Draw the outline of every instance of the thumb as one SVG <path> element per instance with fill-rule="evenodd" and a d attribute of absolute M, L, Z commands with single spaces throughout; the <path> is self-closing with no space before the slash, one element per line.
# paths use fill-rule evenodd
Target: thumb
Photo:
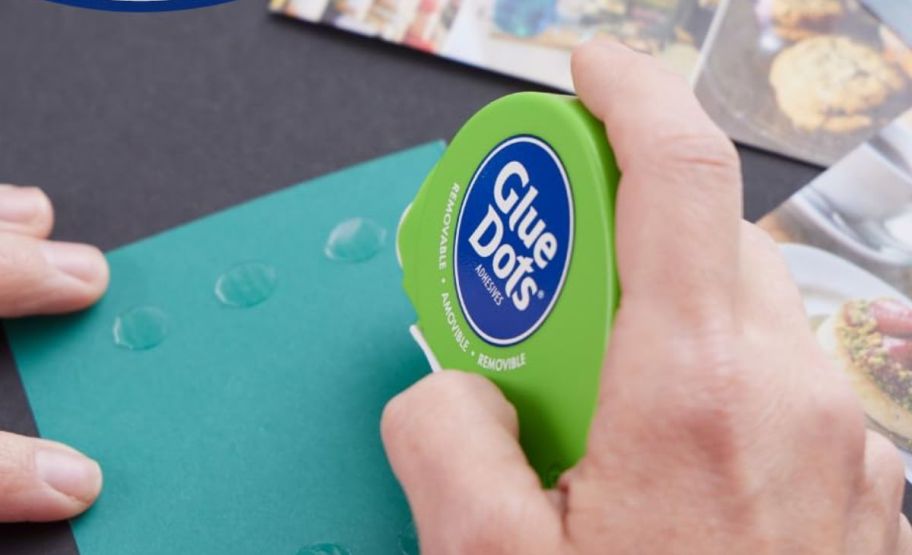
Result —
<path fill-rule="evenodd" d="M 102 473 L 97 463 L 74 450 L 59 443 L 0 432 L 0 522 L 47 521 L 67 519 L 84 511 L 93 503 L 100 491 L 102 483 Z"/>
<path fill-rule="evenodd" d="M 518 426 L 515 411 L 493 384 L 480 376 L 458 372 L 441 372 L 429 376 L 391 401 L 385 409 L 382 422 L 382 435 L 391 464 L 406 493 L 414 515 L 423 551 L 429 553 L 561 553 L 562 526 L 559 510 L 542 488 L 537 476 L 528 463 L 518 443 Z"/>

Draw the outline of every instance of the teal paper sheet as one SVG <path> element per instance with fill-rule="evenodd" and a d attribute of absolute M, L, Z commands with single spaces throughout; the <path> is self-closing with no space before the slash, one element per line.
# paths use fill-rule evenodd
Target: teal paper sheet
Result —
<path fill-rule="evenodd" d="M 384 402 L 428 372 L 427 363 L 407 332 L 415 317 L 402 290 L 394 243 L 397 220 L 444 149 L 440 141 L 369 162 L 250 202 L 109 253 L 112 276 L 110 291 L 97 307 L 73 316 L 5 322 L 23 382 L 42 436 L 66 442 L 98 459 L 105 470 L 105 489 L 96 506 L 72 524 L 81 555 L 172 554 L 245 554 L 294 555 L 310 544 L 335 543 L 355 554 L 400 554 L 400 534 L 409 529 L 410 517 L 406 501 L 387 464 L 379 436 L 379 420 Z M 238 264 L 253 261 L 274 270 L 275 292 L 263 302 L 250 308 L 223 305 L 214 293 L 218 277 Z M 375 257 L 359 262 L 361 255 L 332 261 L 323 250 L 334 227 L 351 218 L 367 218 L 387 231 L 384 246 Z M 159 346 L 135 352 L 115 345 L 112 328 L 118 316 L 137 306 L 164 316 L 165 335 Z M 270 288 L 260 280 L 247 288 L 257 299 Z M 149 326 L 120 333 L 149 340 Z"/>

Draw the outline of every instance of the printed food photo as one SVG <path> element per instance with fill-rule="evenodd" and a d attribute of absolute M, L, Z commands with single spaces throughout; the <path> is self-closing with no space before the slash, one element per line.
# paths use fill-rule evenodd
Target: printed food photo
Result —
<path fill-rule="evenodd" d="M 845 303 L 838 312 L 827 319 L 817 328 L 817 337 L 838 368 L 846 373 L 866 412 L 875 425 L 905 450 L 912 450 L 912 306 L 896 299 L 876 299 L 872 300 L 855 300 Z"/>
<path fill-rule="evenodd" d="M 724 4 L 697 85 L 697 93 L 712 116 L 735 140 L 821 165 L 829 165 L 842 157 L 912 105 L 910 49 L 856 0 L 732 0 Z"/>

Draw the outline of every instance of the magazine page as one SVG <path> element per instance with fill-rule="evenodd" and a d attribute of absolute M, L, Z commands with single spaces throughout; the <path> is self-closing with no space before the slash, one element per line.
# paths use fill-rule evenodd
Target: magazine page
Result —
<path fill-rule="evenodd" d="M 895 0 L 861 0 L 864 5 L 867 8 L 887 25 L 909 45 L 912 45 L 912 2 L 906 2 Z"/>
<path fill-rule="evenodd" d="M 847 374 L 865 409 L 870 426 L 893 440 L 903 453 L 909 478 L 912 482 L 912 110 L 852 152 L 759 223 L 777 240 L 803 298 L 808 319 L 820 342 L 834 362 L 834 370 Z"/>
<path fill-rule="evenodd" d="M 911 10 L 897 7 L 897 0 L 845 0 L 571 0 L 271 0 L 272 10 L 292 17 L 325 24 L 394 42 L 469 64 L 572 92 L 569 60 L 572 47 L 597 36 L 612 37 L 636 49 L 656 56 L 694 82 L 697 94 L 716 122 L 736 141 L 824 166 L 836 161 L 912 105 L 912 50 L 901 38 L 912 29 Z"/>
<path fill-rule="evenodd" d="M 912 51 L 893 30 L 854 0 L 731 0 L 719 14 L 718 29 L 697 81 L 696 92 L 705 108 L 713 118 L 734 140 L 828 167 L 912 106 Z"/>
<path fill-rule="evenodd" d="M 601 36 L 613 37 L 634 48 L 657 56 L 686 76 L 694 79 L 701 59 L 701 50 L 710 33 L 719 0 L 273 0 L 270 7 L 273 11 L 308 21 L 318 22 L 397 43 L 469 64 L 568 91 L 573 89 L 569 68 L 570 55 L 573 48 L 586 40 Z"/>

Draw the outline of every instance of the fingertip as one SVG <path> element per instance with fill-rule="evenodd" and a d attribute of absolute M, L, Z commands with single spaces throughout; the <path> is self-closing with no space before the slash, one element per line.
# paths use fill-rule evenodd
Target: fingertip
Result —
<path fill-rule="evenodd" d="M 507 425 L 511 429 L 517 428 L 516 410 L 507 400 L 499 388 L 490 380 L 478 374 L 453 370 L 446 370 L 431 374 L 418 383 L 412 390 L 413 394 L 421 396 L 425 404 L 432 405 L 443 405 L 451 410 L 466 411 L 475 415 L 480 408 L 486 418 L 493 416 L 499 422 Z"/>
<path fill-rule="evenodd" d="M 401 442 L 404 437 L 408 436 L 414 421 L 425 416 L 429 409 L 439 405 L 438 399 L 441 393 L 440 389 L 445 387 L 445 383 L 450 380 L 451 371 L 443 371 L 429 374 L 408 388 L 402 391 L 389 400 L 384 408 L 381 418 L 381 437 L 389 450 Z"/>
<path fill-rule="evenodd" d="M 637 52 L 614 38 L 606 37 L 597 37 L 583 43 L 575 48 L 572 56 L 572 60 L 576 60 L 579 64 L 594 60 L 601 56 L 608 55 L 613 53 L 632 54 Z"/>
<path fill-rule="evenodd" d="M 104 256 L 97 248 L 82 244 L 48 241 L 11 233 L 0 232 L 0 305 L 0 317 L 19 317 L 29 315 L 65 313 L 83 309 L 96 302 L 105 292 L 110 278 L 108 265 Z"/>
<path fill-rule="evenodd" d="M 93 303 L 97 301 L 106 292 L 110 282 L 110 268 L 106 257 L 100 249 L 91 245 L 86 245 L 89 250 L 87 256 L 94 258 L 93 266 L 95 271 L 88 283 L 90 285 L 91 301 Z"/>
<path fill-rule="evenodd" d="M 383 427 L 384 441 L 390 464 L 405 492 L 422 534 L 422 548 L 430 552 L 445 544 L 454 552 L 525 552 L 529 549 L 513 548 L 522 544 L 522 536 L 511 533 L 529 526 L 554 528 L 554 507 L 543 492 L 539 479 L 530 466 L 518 442 L 515 410 L 492 382 L 479 375 L 456 371 L 442 371 L 426 377 L 391 401 L 384 412 Z M 553 532 L 548 539 L 559 538 L 559 534 Z M 511 548 L 495 548 L 499 544 Z"/>
<path fill-rule="evenodd" d="M 31 234 L 38 238 L 45 238 L 49 236 L 53 229 L 55 218 L 52 202 L 45 192 L 41 189 L 36 187 L 29 187 L 35 197 L 36 212 L 32 223 Z"/>
<path fill-rule="evenodd" d="M 102 471 L 98 463 L 82 454 L 69 449 L 65 450 L 54 448 L 41 448 L 35 452 L 35 465 L 37 476 L 60 497 L 59 503 L 54 503 L 49 510 L 50 518 L 69 518 L 84 511 L 95 502 L 101 491 L 103 480 Z M 62 517 L 56 514 L 57 510 L 64 513 Z"/>
<path fill-rule="evenodd" d="M 40 188 L 28 186 L 24 187 L 2 184 L 0 188 L 0 231 L 40 238 L 45 238 L 50 235 L 54 222 L 54 212 L 50 199 Z"/>
<path fill-rule="evenodd" d="M 96 461 L 69 447 L 55 442 L 0 432 L 0 522 L 43 522 L 67 519 L 82 513 L 96 501 L 102 489 L 103 477 L 100 466 Z"/>
<path fill-rule="evenodd" d="M 603 47 L 603 39 L 593 39 L 578 46 L 572 51 L 571 58 L 571 69 L 574 80 L 585 75 L 586 71 L 598 55 Z"/>
<path fill-rule="evenodd" d="M 518 436 L 518 419 L 515 409 L 492 382 L 480 375 L 459 371 L 445 370 L 427 376 L 389 401 L 384 409 L 381 421 L 381 433 L 384 444 L 394 457 L 397 452 L 410 453 L 420 447 L 420 443 L 434 435 L 445 435 L 459 432 L 454 427 L 492 426 L 503 428 L 513 437 Z"/>
<path fill-rule="evenodd" d="M 645 70 L 665 70 L 653 57 L 637 51 L 614 39 L 606 37 L 600 37 L 591 40 L 574 49 L 571 58 L 571 70 L 576 92 L 592 113 L 601 118 L 605 115 L 601 113 L 607 108 L 607 85 L 614 82 L 626 82 L 636 79 L 643 79 Z M 636 69 L 635 75 L 631 68 Z"/>
<path fill-rule="evenodd" d="M 104 293 L 108 286 L 110 278 L 110 270 L 106 259 L 101 251 L 93 246 L 79 243 L 53 242 L 41 242 L 40 249 L 47 263 L 71 282 L 72 293 L 68 298 L 67 306 L 63 309 L 78 310 L 95 303 Z"/>
<path fill-rule="evenodd" d="M 602 117 L 600 103 L 594 102 L 593 96 L 590 91 L 595 88 L 592 84 L 597 77 L 598 72 L 603 63 L 604 50 L 613 47 L 606 44 L 606 39 L 594 39 L 574 49 L 571 56 L 571 72 L 576 93 L 594 115 L 600 118 Z"/>

